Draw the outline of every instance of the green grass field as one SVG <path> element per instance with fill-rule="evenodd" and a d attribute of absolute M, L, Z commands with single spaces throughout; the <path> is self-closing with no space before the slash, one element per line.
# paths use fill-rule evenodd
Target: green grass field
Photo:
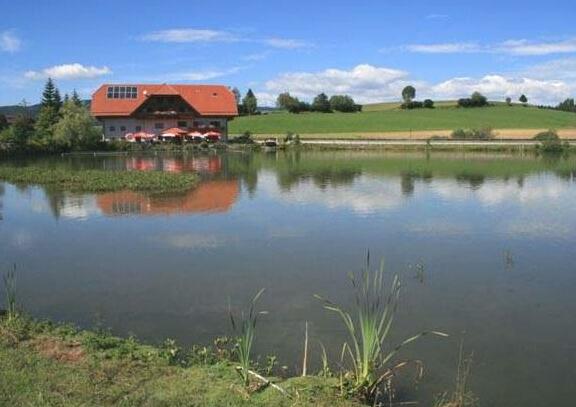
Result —
<path fill-rule="evenodd" d="M 490 127 L 498 129 L 549 129 L 576 128 L 576 114 L 530 107 L 498 105 L 484 108 L 472 108 L 466 109 L 453 107 L 455 102 L 439 102 L 436 109 L 420 109 L 408 111 L 399 109 L 397 104 L 378 104 L 365 106 L 365 111 L 358 113 L 334 113 L 330 114 L 312 113 L 292 114 L 281 112 L 264 115 L 237 118 L 230 123 L 230 133 L 234 135 L 247 131 L 257 134 L 284 134 L 291 131 L 300 134 L 327 134 L 368 132 L 372 133 L 402 131 L 450 130 L 458 128 L 471 128 Z"/>

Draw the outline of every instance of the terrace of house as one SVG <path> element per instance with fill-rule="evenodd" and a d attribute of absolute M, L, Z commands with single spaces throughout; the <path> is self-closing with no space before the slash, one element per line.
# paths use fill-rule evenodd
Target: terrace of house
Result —
<path fill-rule="evenodd" d="M 201 131 L 208 129 L 217 129 L 226 133 L 227 127 L 227 118 L 223 117 L 209 117 L 201 115 L 180 96 L 174 95 L 168 95 L 166 96 L 150 96 L 134 113 L 129 116 L 119 117 L 110 117 L 102 119 L 104 126 L 104 130 L 107 137 L 121 137 L 128 133 L 138 132 L 143 131 L 149 133 L 160 134 L 167 129 L 177 127 L 186 130 L 192 131 L 196 130 Z"/>

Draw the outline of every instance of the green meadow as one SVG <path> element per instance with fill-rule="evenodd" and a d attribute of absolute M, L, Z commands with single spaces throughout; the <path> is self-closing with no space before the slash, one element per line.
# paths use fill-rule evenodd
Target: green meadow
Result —
<path fill-rule="evenodd" d="M 576 114 L 566 112 L 514 105 L 510 106 L 499 104 L 483 108 L 456 108 L 452 102 L 439 102 L 434 109 L 401 110 L 397 104 L 384 104 L 366 105 L 362 113 L 308 113 L 292 114 L 284 112 L 277 112 L 264 115 L 238 117 L 230 123 L 230 134 L 237 134 L 247 131 L 257 134 L 283 134 L 290 132 L 301 134 L 329 134 L 346 133 L 369 132 L 373 133 L 438 130 L 450 130 L 458 128 L 476 128 L 489 127 L 497 129 L 553 129 L 576 128 Z"/>

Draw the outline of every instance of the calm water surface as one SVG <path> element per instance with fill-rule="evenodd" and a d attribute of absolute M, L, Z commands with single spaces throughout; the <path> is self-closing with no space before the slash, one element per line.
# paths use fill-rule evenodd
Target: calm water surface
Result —
<path fill-rule="evenodd" d="M 361 269 L 368 248 L 375 259 L 385 258 L 388 271 L 401 273 L 405 286 L 394 337 L 398 341 L 421 330 L 434 329 L 451 333 L 450 339 L 428 337 L 406 349 L 401 358 L 422 360 L 426 367 L 425 379 L 414 391 L 407 381 L 408 397 L 428 406 L 433 395 L 453 385 L 460 339 L 475 356 L 471 387 L 485 406 L 568 407 L 576 404 L 576 159 L 473 154 L 389 154 L 373 152 L 289 153 L 119 157 L 72 157 L 23 162 L 18 164 L 81 169 L 196 171 L 203 177 L 200 187 L 186 194 L 160 197 L 126 191 L 102 194 L 69 194 L 40 187 L 0 184 L 0 260 L 3 268 L 16 261 L 19 267 L 19 295 L 26 309 L 36 316 L 71 321 L 87 328 L 100 323 L 120 335 L 133 334 L 152 343 L 171 336 L 183 343 L 210 342 L 216 335 L 229 334 L 227 312 L 229 299 L 234 307 L 251 297 L 261 287 L 267 288 L 261 306 L 268 311 L 259 328 L 258 353 L 276 353 L 289 368 L 299 368 L 305 320 L 310 323 L 312 349 L 310 357 L 319 363 L 319 340 L 326 345 L 335 361 L 345 335 L 339 320 L 322 309 L 313 293 L 350 304 L 351 294 L 346 274 Z"/>

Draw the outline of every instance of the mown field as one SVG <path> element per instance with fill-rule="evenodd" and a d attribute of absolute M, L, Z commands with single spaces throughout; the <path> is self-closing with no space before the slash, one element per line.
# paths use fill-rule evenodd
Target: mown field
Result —
<path fill-rule="evenodd" d="M 257 134 L 279 135 L 292 132 L 304 135 L 310 134 L 367 133 L 376 133 L 445 130 L 460 128 L 471 128 L 490 127 L 496 129 L 557 129 L 576 128 L 576 114 L 572 113 L 528 107 L 499 105 L 483 108 L 474 108 L 466 109 L 454 107 L 453 102 L 440 102 L 436 109 L 420 109 L 408 111 L 399 109 L 397 104 L 387 104 L 367 105 L 362 113 L 333 113 L 329 114 L 313 113 L 292 114 L 279 112 L 263 115 L 237 118 L 230 123 L 230 133 L 234 135 L 247 131 Z"/>

